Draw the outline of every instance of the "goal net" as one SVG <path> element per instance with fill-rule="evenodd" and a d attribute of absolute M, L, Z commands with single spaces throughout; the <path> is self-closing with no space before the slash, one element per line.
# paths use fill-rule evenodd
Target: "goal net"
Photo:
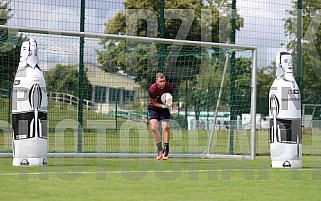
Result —
<path fill-rule="evenodd" d="M 1 103 L 0 114 L 1 119 L 0 150 L 2 154 L 11 153 L 11 94 L 13 79 L 18 65 L 21 43 L 24 38 L 34 38 L 38 44 L 38 60 L 46 79 L 48 98 L 48 123 L 49 135 L 48 139 L 49 155 L 56 156 L 121 157 L 155 157 L 156 147 L 150 130 L 147 107 L 149 103 L 148 88 L 155 80 L 156 73 L 163 72 L 167 80 L 174 88 L 173 99 L 177 105 L 177 112 L 171 119 L 171 135 L 170 144 L 172 157 L 246 158 L 255 159 L 255 118 L 256 96 L 256 47 L 206 42 L 164 39 L 106 34 L 102 34 L 8 27 L 1 26 L 0 44 L 1 48 L 0 74 L 1 80 L 0 99 Z"/>

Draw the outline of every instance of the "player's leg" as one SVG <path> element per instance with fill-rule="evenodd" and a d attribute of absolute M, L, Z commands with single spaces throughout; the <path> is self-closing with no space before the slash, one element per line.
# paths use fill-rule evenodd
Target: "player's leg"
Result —
<path fill-rule="evenodd" d="M 164 152 L 163 159 L 166 160 L 168 159 L 169 150 L 170 134 L 170 124 L 168 120 L 164 120 L 163 122 L 162 120 L 163 137 L 164 143 Z"/>
<path fill-rule="evenodd" d="M 160 134 L 158 127 L 159 117 L 157 110 L 151 109 L 150 108 L 149 113 L 150 123 L 152 135 L 156 144 L 158 152 L 158 154 L 156 158 L 159 160 L 162 158 L 163 151 L 162 142 Z"/>
<path fill-rule="evenodd" d="M 158 150 L 158 154 L 156 158 L 159 160 L 162 158 L 163 150 L 161 138 L 160 133 L 158 129 L 158 120 L 156 119 L 151 119 L 150 122 L 152 134 Z"/>
<path fill-rule="evenodd" d="M 163 110 L 160 115 L 160 119 L 162 120 L 162 129 L 163 133 L 164 147 L 164 152 L 163 159 L 166 160 L 168 159 L 169 150 L 170 132 L 170 125 L 169 121 L 171 117 L 169 110 Z"/>

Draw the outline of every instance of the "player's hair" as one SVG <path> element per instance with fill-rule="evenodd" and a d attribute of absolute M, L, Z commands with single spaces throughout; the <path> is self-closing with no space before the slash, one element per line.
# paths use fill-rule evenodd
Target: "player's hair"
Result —
<path fill-rule="evenodd" d="M 157 73 L 156 76 L 156 81 L 157 79 L 158 78 L 165 78 L 165 75 L 162 73 Z"/>

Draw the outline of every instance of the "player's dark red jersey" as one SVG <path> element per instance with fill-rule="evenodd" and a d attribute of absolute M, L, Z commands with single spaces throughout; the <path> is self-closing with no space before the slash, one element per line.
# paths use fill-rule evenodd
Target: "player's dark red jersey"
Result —
<path fill-rule="evenodd" d="M 149 88 L 149 93 L 150 99 L 157 99 L 158 104 L 159 103 L 162 103 L 161 99 L 161 95 L 165 93 L 169 93 L 171 94 L 173 93 L 173 89 L 171 85 L 170 84 L 166 82 L 164 87 L 165 88 L 161 89 L 157 87 L 157 83 L 152 84 Z M 151 103 L 150 101 L 150 105 L 152 105 Z"/>

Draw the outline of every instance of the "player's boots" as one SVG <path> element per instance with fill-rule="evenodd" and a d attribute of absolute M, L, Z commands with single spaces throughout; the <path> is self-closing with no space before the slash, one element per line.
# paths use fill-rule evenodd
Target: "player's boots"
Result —
<path fill-rule="evenodd" d="M 169 146 L 167 145 L 168 146 L 165 145 L 164 149 L 163 160 L 167 160 L 168 159 L 169 151 Z"/>
<path fill-rule="evenodd" d="M 158 154 L 156 158 L 158 160 L 159 160 L 163 158 L 163 152 L 165 151 L 161 150 L 159 152 L 158 150 Z"/>

